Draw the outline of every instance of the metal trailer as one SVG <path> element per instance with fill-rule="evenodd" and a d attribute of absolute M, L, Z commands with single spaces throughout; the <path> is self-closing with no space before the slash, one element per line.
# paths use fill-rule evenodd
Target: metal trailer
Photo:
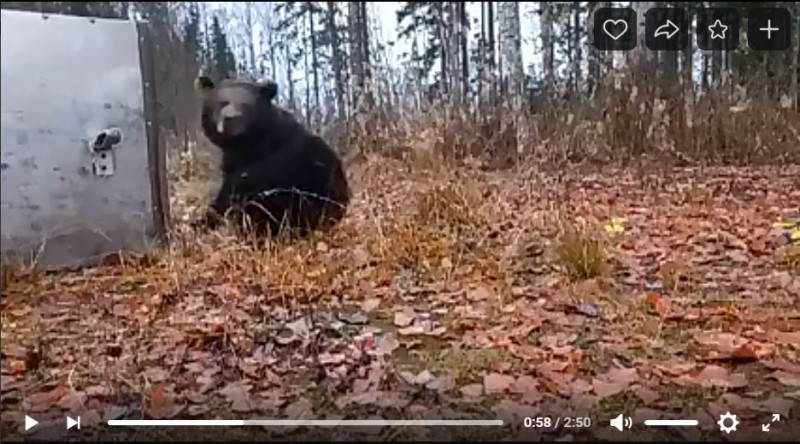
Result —
<path fill-rule="evenodd" d="M 45 269 L 92 265 L 108 254 L 120 251 L 145 251 L 165 242 L 169 214 L 164 147 L 160 146 L 155 119 L 156 103 L 151 42 L 146 24 L 128 21 L 2 10 L 0 19 L 1 121 L 0 235 L 3 261 L 26 262 Z"/>

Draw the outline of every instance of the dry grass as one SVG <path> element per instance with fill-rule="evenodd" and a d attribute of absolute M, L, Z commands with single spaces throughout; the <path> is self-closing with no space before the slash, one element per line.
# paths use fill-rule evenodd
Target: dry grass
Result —
<path fill-rule="evenodd" d="M 561 265 L 570 279 L 575 281 L 589 279 L 602 276 L 608 269 L 609 261 L 608 248 L 598 230 L 590 228 L 585 222 L 574 223 L 568 222 L 561 224 L 560 232 L 557 242 L 557 254 Z"/>
<path fill-rule="evenodd" d="M 24 265 L 3 260 L 0 266 L 0 293 L 5 295 L 8 289 L 22 285 L 36 285 L 42 277 L 43 273 L 34 267 L 34 264 Z"/>
<path fill-rule="evenodd" d="M 800 276 L 800 244 L 795 244 L 793 245 L 788 245 L 782 249 L 779 255 L 779 261 L 782 266 L 796 276 Z"/>

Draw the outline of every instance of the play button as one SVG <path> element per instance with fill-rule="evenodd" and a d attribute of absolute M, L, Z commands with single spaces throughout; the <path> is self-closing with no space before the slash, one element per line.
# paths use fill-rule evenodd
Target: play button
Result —
<path fill-rule="evenodd" d="M 68 416 L 66 418 L 66 429 L 68 430 L 77 425 L 78 430 L 80 430 L 80 417 L 79 415 L 77 421 L 72 418 Z"/>
<path fill-rule="evenodd" d="M 29 416 L 25 415 L 25 430 L 27 431 L 34 427 L 35 427 L 38 423 L 39 422 Z"/>

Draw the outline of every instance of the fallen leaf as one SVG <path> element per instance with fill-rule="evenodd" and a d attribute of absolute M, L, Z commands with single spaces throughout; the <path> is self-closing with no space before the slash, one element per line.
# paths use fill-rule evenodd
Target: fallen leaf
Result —
<path fill-rule="evenodd" d="M 604 228 L 607 232 L 614 233 L 621 233 L 625 231 L 625 227 L 626 219 L 617 217 L 612 217 L 609 223 L 605 224 Z"/>
<path fill-rule="evenodd" d="M 793 346 L 796 348 L 800 347 L 800 331 L 794 331 L 792 332 L 777 332 L 773 334 L 774 341 L 780 344 Z"/>
<path fill-rule="evenodd" d="M 777 413 L 785 418 L 789 417 L 790 412 L 796 403 L 779 395 L 772 395 L 772 396 L 758 405 L 758 409 L 764 412 L 773 413 Z"/>
<path fill-rule="evenodd" d="M 659 315 L 663 317 L 668 316 L 671 310 L 671 304 L 669 298 L 666 297 L 659 293 L 651 292 L 647 294 L 646 300 L 648 308 Z"/>
<path fill-rule="evenodd" d="M 597 306 L 593 304 L 589 303 L 581 303 L 576 309 L 577 312 L 586 316 L 594 318 L 599 316 L 599 310 Z"/>
<path fill-rule="evenodd" d="M 394 334 L 389 332 L 375 336 L 375 345 L 374 349 L 369 351 L 368 354 L 376 356 L 387 356 L 392 354 L 400 345 L 400 343 Z"/>
<path fill-rule="evenodd" d="M 411 384 L 421 385 L 425 385 L 435 378 L 435 377 L 431 372 L 427 370 L 423 370 L 411 380 Z"/>
<path fill-rule="evenodd" d="M 337 312 L 337 318 L 341 321 L 348 324 L 353 325 L 363 325 L 369 323 L 369 318 L 363 314 L 358 312 Z"/>
<path fill-rule="evenodd" d="M 515 380 L 513 384 L 509 388 L 509 392 L 521 395 L 523 401 L 531 404 L 535 404 L 539 402 L 543 399 L 543 395 L 539 390 L 536 379 L 528 375 L 522 375 Z"/>
<path fill-rule="evenodd" d="M 121 418 L 127 413 L 127 408 L 115 405 L 109 405 L 105 408 L 102 420 L 104 422 Z"/>
<path fill-rule="evenodd" d="M 58 405 L 61 408 L 69 411 L 74 412 L 78 411 L 83 405 L 86 401 L 87 397 L 86 393 L 82 392 L 72 392 L 67 394 L 59 400 Z"/>
<path fill-rule="evenodd" d="M 629 385 L 637 381 L 638 379 L 638 374 L 635 368 L 613 368 L 606 372 L 607 373 L 597 375 L 597 378 L 610 382 Z"/>
<path fill-rule="evenodd" d="M 8 366 L 8 374 L 21 374 L 27 372 L 27 366 L 24 360 L 11 360 Z"/>
<path fill-rule="evenodd" d="M 48 410 L 52 407 L 62 398 L 70 393 L 70 390 L 64 386 L 59 386 L 49 391 L 37 393 L 30 395 L 25 399 L 31 410 L 42 411 Z"/>
<path fill-rule="evenodd" d="M 325 365 L 338 365 L 346 361 L 346 356 L 342 353 L 333 353 L 323 352 L 318 355 L 318 360 L 320 364 Z"/>
<path fill-rule="evenodd" d="M 790 229 L 794 228 L 797 224 L 796 222 L 788 220 L 779 220 L 772 224 L 773 228 L 784 229 Z"/>
<path fill-rule="evenodd" d="M 402 336 L 407 336 L 422 335 L 426 332 L 423 326 L 415 325 L 417 326 L 413 326 L 397 329 L 397 333 Z"/>
<path fill-rule="evenodd" d="M 103 423 L 101 416 L 96 410 L 86 410 L 81 413 L 81 428 L 93 428 L 98 426 Z"/>
<path fill-rule="evenodd" d="M 495 361 L 490 364 L 490 369 L 494 372 L 501 373 L 508 372 L 512 369 L 512 365 L 510 362 L 500 361 Z"/>
<path fill-rule="evenodd" d="M 479 287 L 468 290 L 466 294 L 466 297 L 469 301 L 476 302 L 488 300 L 492 297 L 492 293 L 487 287 L 483 286 L 479 286 Z"/>
<path fill-rule="evenodd" d="M 695 378 L 704 386 L 712 386 L 730 388 L 741 388 L 747 386 L 747 379 L 743 374 L 739 373 L 732 374 L 726 369 L 722 367 L 714 365 L 707 365 Z"/>
<path fill-rule="evenodd" d="M 800 373 L 792 373 L 781 370 L 776 370 L 771 376 L 779 382 L 784 385 L 795 387 L 800 387 Z"/>
<path fill-rule="evenodd" d="M 229 384 L 218 392 L 226 398 L 229 403 L 231 403 L 231 410 L 240 413 L 248 413 L 255 409 L 255 405 L 250 396 L 250 390 L 249 386 L 240 382 L 234 382 Z"/>
<path fill-rule="evenodd" d="M 4 393 L 4 394 L 13 390 L 20 388 L 22 384 L 21 380 L 14 376 L 4 374 L 0 376 L 0 392 Z"/>
<path fill-rule="evenodd" d="M 394 313 L 394 325 L 398 327 L 404 328 L 410 326 L 413 322 L 415 318 L 415 313 L 409 306 L 400 311 Z"/>
<path fill-rule="evenodd" d="M 461 387 L 459 390 L 463 396 L 470 397 L 480 397 L 483 393 L 483 384 L 471 384 Z"/>
<path fill-rule="evenodd" d="M 284 412 L 286 419 L 297 420 L 310 419 L 314 419 L 313 408 L 313 404 L 307 399 L 301 398 L 287 406 L 284 410 Z"/>
<path fill-rule="evenodd" d="M 105 386 L 96 385 L 87 387 L 85 391 L 87 396 L 95 398 L 104 398 L 109 396 L 110 392 L 109 388 Z"/>
<path fill-rule="evenodd" d="M 645 406 L 650 406 L 660 398 L 660 394 L 655 391 L 645 387 L 640 387 L 635 392 L 636 396 L 640 399 Z"/>
<path fill-rule="evenodd" d="M 363 301 L 361 305 L 361 309 L 365 312 L 369 313 L 373 311 L 378 307 L 379 307 L 381 303 L 381 299 L 373 297 L 374 298 L 369 298 Z"/>
<path fill-rule="evenodd" d="M 155 384 L 147 391 L 146 400 L 145 413 L 153 419 L 164 419 L 171 418 L 177 415 L 183 410 L 184 406 L 174 404 L 171 394 L 166 389 L 162 384 Z"/>
<path fill-rule="evenodd" d="M 667 361 L 656 364 L 655 368 L 667 375 L 675 377 L 680 376 L 689 372 L 693 370 L 697 367 L 697 364 L 688 362 L 678 361 Z"/>
<path fill-rule="evenodd" d="M 522 419 L 526 417 L 535 417 L 539 415 L 540 411 L 538 407 L 519 403 L 508 399 L 503 399 L 492 407 L 492 411 L 496 414 L 498 419 L 502 419 L 509 424 L 521 423 Z"/>
<path fill-rule="evenodd" d="M 515 378 L 511 376 L 498 373 L 492 373 L 484 376 L 484 388 L 487 394 L 500 393 L 505 392 L 515 382 Z"/>
<path fill-rule="evenodd" d="M 198 417 L 204 415 L 210 411 L 210 407 L 207 405 L 192 405 L 187 408 L 187 413 L 189 416 Z"/>
<path fill-rule="evenodd" d="M 628 388 L 628 384 L 624 383 L 607 382 L 594 378 L 592 382 L 595 394 L 601 399 L 615 395 L 624 392 Z"/>

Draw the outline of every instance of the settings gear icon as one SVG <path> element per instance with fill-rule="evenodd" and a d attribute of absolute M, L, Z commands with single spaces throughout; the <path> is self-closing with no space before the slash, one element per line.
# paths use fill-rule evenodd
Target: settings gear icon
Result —
<path fill-rule="evenodd" d="M 729 435 L 732 431 L 736 431 L 739 422 L 737 419 L 736 415 L 731 414 L 730 412 L 726 412 L 725 414 L 721 415 L 719 421 L 716 423 L 720 426 L 720 431 L 726 432 Z M 725 425 L 726 420 L 730 420 L 731 424 L 729 427 Z"/>

